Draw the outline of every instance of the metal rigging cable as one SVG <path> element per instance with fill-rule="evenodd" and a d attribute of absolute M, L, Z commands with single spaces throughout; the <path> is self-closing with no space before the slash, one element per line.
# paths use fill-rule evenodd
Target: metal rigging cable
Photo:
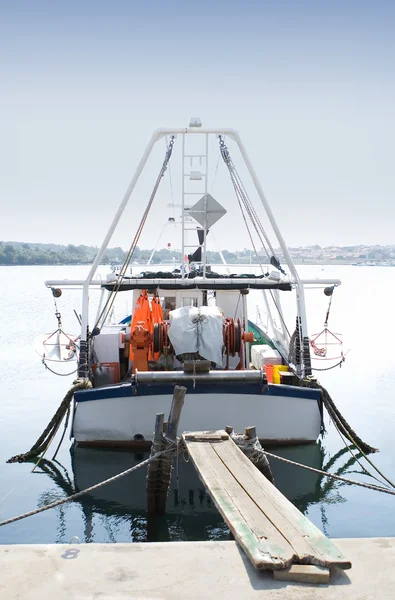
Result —
<path fill-rule="evenodd" d="M 118 276 L 117 282 L 107 300 L 98 318 L 94 329 L 99 328 L 99 323 L 104 324 L 113 305 L 116 297 L 126 273 L 129 264 L 133 257 L 137 244 L 146 221 L 154 199 L 171 157 L 174 143 L 175 136 L 172 136 L 167 148 L 164 160 L 146 208 L 142 217 L 138 228 L 122 267 Z"/>
<path fill-rule="evenodd" d="M 246 218 L 243 206 L 240 201 L 236 191 L 236 194 L 241 212 L 250 240 L 256 256 L 258 259 L 258 263 L 261 270 L 262 274 L 264 274 L 264 270 L 253 239 L 251 231 Z M 281 311 L 278 305 L 274 296 L 273 290 L 268 289 L 269 292 L 280 319 L 289 337 L 292 338 L 288 328 Z M 270 258 L 269 254 L 267 253 Z"/>
<path fill-rule="evenodd" d="M 247 219 L 246 214 L 247 213 L 254 228 L 261 244 L 266 253 L 271 264 L 285 274 L 284 270 L 282 269 L 279 261 L 275 255 L 274 250 L 248 195 L 230 156 L 229 151 L 221 136 L 219 136 L 220 151 L 223 159 L 228 168 L 237 199 L 248 234 L 262 273 L 265 273 L 259 257 Z M 284 327 L 289 337 L 291 336 L 280 309 L 276 301 L 272 290 L 269 290 L 270 295 Z M 271 256 L 268 251 L 262 238 L 262 234 L 272 254 Z"/>
<path fill-rule="evenodd" d="M 276 256 L 274 249 L 253 205 L 244 186 L 236 168 L 230 156 L 230 153 L 221 136 L 219 136 L 219 142 L 221 155 L 228 168 L 234 188 L 238 197 L 243 203 L 261 243 L 268 256 L 270 263 L 274 266 L 281 272 L 285 274 L 284 270 L 281 267 L 280 262 Z M 270 255 L 263 240 L 264 239 L 272 255 Z"/>
<path fill-rule="evenodd" d="M 169 179 L 171 196 L 171 202 L 173 214 L 173 218 L 175 219 L 175 209 L 174 198 L 171 173 L 170 163 L 168 166 Z M 168 137 L 167 135 L 165 139 L 166 148 L 167 150 L 168 144 Z"/>
<path fill-rule="evenodd" d="M 218 171 L 220 160 L 221 156 L 219 154 L 218 158 L 212 182 L 211 183 L 211 187 L 210 192 L 212 195 L 212 193 L 214 186 L 214 185 Z M 225 140 L 225 135 L 224 138 Z M 208 168 L 208 165 L 207 166 Z"/>

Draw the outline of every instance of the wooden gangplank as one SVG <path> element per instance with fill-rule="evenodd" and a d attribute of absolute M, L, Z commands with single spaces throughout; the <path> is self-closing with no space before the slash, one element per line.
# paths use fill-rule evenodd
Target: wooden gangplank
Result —
<path fill-rule="evenodd" d="M 313 565 L 327 569 L 334 566 L 344 569 L 351 569 L 351 564 L 331 541 L 290 502 L 285 498 L 279 490 L 264 477 L 229 437 L 225 430 L 214 432 L 191 432 L 182 434 L 183 440 L 200 477 L 228 526 L 256 569 L 261 570 L 279 570 L 298 571 L 293 565 Z"/>

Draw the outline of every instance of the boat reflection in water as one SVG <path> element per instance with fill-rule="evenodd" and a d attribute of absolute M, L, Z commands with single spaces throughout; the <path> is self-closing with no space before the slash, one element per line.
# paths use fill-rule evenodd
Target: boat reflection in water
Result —
<path fill-rule="evenodd" d="M 146 507 L 146 466 L 81 497 L 78 501 L 83 512 L 85 524 L 84 542 L 103 541 L 95 539 L 92 523 L 96 514 L 107 520 L 106 530 L 111 529 L 111 523 L 116 517 L 117 529 L 124 529 L 121 541 L 125 541 L 125 529 L 129 530 L 126 537 L 132 541 L 222 540 L 231 539 L 231 534 L 200 480 L 193 465 L 180 454 L 173 464 L 172 479 L 164 517 L 147 518 Z M 60 463 L 43 459 L 40 463 L 42 469 L 67 496 L 87 488 L 134 466 L 149 457 L 149 453 L 138 453 L 127 450 L 110 450 L 76 447 L 71 452 L 74 482 Z M 343 483 L 271 458 L 270 462 L 276 486 L 304 515 L 312 505 L 321 504 L 322 526 L 326 530 L 325 505 L 344 501 L 337 491 Z M 318 443 L 301 446 L 277 448 L 272 453 L 318 469 L 344 474 L 355 462 L 345 447 L 327 461 L 324 447 Z M 117 541 L 115 532 L 112 541 Z"/>

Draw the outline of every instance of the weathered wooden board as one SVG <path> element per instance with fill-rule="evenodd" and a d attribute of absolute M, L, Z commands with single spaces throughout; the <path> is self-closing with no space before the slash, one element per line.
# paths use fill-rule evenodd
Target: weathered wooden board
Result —
<path fill-rule="evenodd" d="M 274 579 L 282 581 L 289 581 L 318 584 L 328 584 L 330 575 L 329 569 L 327 568 L 312 565 L 296 564 L 288 568 L 274 571 L 273 574 Z"/>
<path fill-rule="evenodd" d="M 285 569 L 294 564 L 307 564 L 325 567 L 337 566 L 344 569 L 351 568 L 351 563 L 345 559 L 337 547 L 295 507 L 261 474 L 223 430 L 216 432 L 189 432 L 183 438 L 192 460 L 218 509 L 239 543 L 257 569 Z"/>
<path fill-rule="evenodd" d="M 227 433 L 217 432 L 203 432 L 203 436 L 200 432 L 194 432 L 190 433 L 188 432 L 184 433 L 184 439 L 190 441 L 205 441 L 212 442 L 221 441 L 229 439 L 229 437 Z"/>

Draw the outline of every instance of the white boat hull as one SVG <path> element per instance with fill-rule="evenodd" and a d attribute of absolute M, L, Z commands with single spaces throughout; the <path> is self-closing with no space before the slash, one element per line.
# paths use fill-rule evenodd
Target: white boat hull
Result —
<path fill-rule="evenodd" d="M 266 444 L 290 444 L 315 442 L 319 436 L 321 424 L 321 415 L 317 390 L 308 390 L 291 386 L 269 385 L 264 392 L 256 385 L 257 394 L 250 390 L 245 394 L 243 388 L 232 385 L 229 390 L 214 390 L 203 393 L 191 390 L 186 394 L 179 427 L 179 432 L 188 431 L 221 429 L 230 424 L 236 432 L 243 432 L 245 427 L 254 425 L 261 441 Z M 150 443 L 152 438 L 156 413 L 169 414 L 172 398 L 172 390 L 169 386 L 164 393 L 155 393 L 151 386 L 134 396 L 131 385 L 124 385 L 111 388 L 112 397 L 108 397 L 105 389 L 99 388 L 94 395 L 92 391 L 78 393 L 73 423 L 72 434 L 78 443 L 87 445 L 116 446 L 128 445 L 133 446 Z M 92 395 L 95 399 L 89 400 Z"/>

